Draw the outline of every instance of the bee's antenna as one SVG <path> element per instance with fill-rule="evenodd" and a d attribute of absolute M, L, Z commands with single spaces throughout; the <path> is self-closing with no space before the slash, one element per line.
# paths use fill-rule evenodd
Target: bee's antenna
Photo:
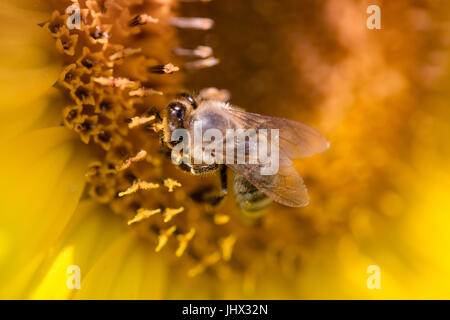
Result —
<path fill-rule="evenodd" d="M 151 115 L 155 115 L 158 121 L 162 121 L 162 118 L 160 114 L 155 106 L 154 106 L 147 112 Z"/>
<path fill-rule="evenodd" d="M 181 92 L 180 97 L 184 98 L 190 103 L 194 110 L 197 109 L 198 106 L 196 101 L 192 96 L 187 93 L 182 93 Z"/>

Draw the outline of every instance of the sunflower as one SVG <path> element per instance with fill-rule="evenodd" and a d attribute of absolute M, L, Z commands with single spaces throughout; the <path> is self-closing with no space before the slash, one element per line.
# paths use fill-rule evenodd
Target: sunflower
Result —
<path fill-rule="evenodd" d="M 1 3 L 0 36 L 1 129 L 2 151 L 0 171 L 0 297 L 34 299 L 307 298 L 449 298 L 450 261 L 446 255 L 450 223 L 448 144 L 450 115 L 448 111 L 449 59 L 448 4 L 425 2 L 413 6 L 406 2 L 382 3 L 383 30 L 366 30 L 366 1 L 339 0 L 290 2 L 286 0 L 230 1 L 180 5 L 176 0 L 135 0 L 5 1 Z M 273 205 L 256 215 L 241 213 L 230 196 L 218 208 L 194 201 L 191 195 L 201 188 L 217 189 L 217 177 L 189 177 L 175 168 L 160 151 L 157 119 L 151 108 L 162 109 L 176 92 L 221 86 L 229 91 L 210 89 L 201 92 L 233 96 L 231 101 L 254 112 L 284 117 L 314 124 L 330 139 L 332 148 L 324 154 L 295 164 L 308 186 L 312 204 L 299 210 Z M 381 276 L 381 289 L 371 289 L 368 281 L 374 266 Z M 206 43 L 196 46 L 200 33 L 211 28 L 215 21 L 215 32 L 201 39 Z M 214 69 L 198 70 L 218 63 L 211 48 L 222 62 Z M 231 19 L 237 10 L 247 17 L 243 20 Z M 210 5 L 209 17 L 197 18 Z M 190 18 L 179 16 L 180 10 Z"/>

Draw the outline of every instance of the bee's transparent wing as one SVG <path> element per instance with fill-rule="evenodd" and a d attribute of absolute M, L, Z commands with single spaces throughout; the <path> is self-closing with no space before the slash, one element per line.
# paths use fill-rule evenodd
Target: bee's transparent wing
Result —
<path fill-rule="evenodd" d="M 293 207 L 302 207 L 308 205 L 309 199 L 306 186 L 304 184 L 302 179 L 293 167 L 291 163 L 284 158 L 284 163 L 280 158 L 280 165 L 278 173 L 275 175 L 261 175 L 261 166 L 248 164 L 238 164 L 228 165 L 232 170 L 246 178 L 251 183 L 264 193 L 275 201 L 286 206 Z"/>
<path fill-rule="evenodd" d="M 329 147 L 329 143 L 323 135 L 317 130 L 305 124 L 290 120 L 281 118 L 265 116 L 244 111 L 230 106 L 227 106 L 223 108 L 225 112 L 229 113 L 231 117 L 238 120 L 243 128 L 248 129 L 279 129 L 280 143 L 279 141 L 280 149 L 288 158 L 295 159 L 312 156 L 316 153 L 320 153 L 326 151 Z"/>
<path fill-rule="evenodd" d="M 301 177 L 293 167 L 291 159 L 306 157 L 325 151 L 329 147 L 329 143 L 321 133 L 310 126 L 286 119 L 271 117 L 250 113 L 228 106 L 223 109 L 228 112 L 231 117 L 239 122 L 239 126 L 244 129 L 267 129 L 267 136 L 268 144 L 271 144 L 270 137 L 270 129 L 279 129 L 279 153 L 278 157 L 279 163 L 277 173 L 272 175 L 265 175 L 261 174 L 261 169 L 268 166 L 273 165 L 271 163 L 245 164 L 229 164 L 228 166 L 237 173 L 242 175 L 250 182 L 275 201 L 287 206 L 296 207 L 306 206 L 309 202 L 307 190 Z"/>

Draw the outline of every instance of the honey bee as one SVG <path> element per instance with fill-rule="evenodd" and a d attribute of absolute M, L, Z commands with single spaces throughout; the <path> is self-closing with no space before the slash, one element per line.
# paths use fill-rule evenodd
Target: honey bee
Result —
<path fill-rule="evenodd" d="M 319 131 L 307 125 L 291 120 L 250 113 L 222 101 L 195 98 L 187 94 L 182 94 L 165 108 L 162 117 L 163 130 L 162 137 L 163 144 L 173 151 L 181 141 L 172 139 L 173 132 L 181 128 L 194 135 L 194 123 L 202 123 L 202 130 L 215 129 L 227 136 L 229 129 L 255 129 L 259 140 L 263 134 L 267 142 L 272 142 L 273 138 L 268 136 L 267 131 L 273 129 L 278 129 L 278 171 L 273 174 L 262 174 L 260 169 L 267 168 L 266 164 L 261 163 L 258 158 L 252 162 L 201 163 L 189 161 L 177 164 L 183 170 L 198 175 L 214 171 L 219 171 L 221 180 L 221 194 L 209 198 L 201 194 L 193 194 L 193 200 L 206 201 L 216 206 L 227 194 L 227 166 L 234 172 L 234 194 L 238 206 L 245 211 L 254 211 L 262 208 L 269 204 L 272 200 L 285 206 L 294 207 L 302 207 L 308 205 L 309 199 L 306 187 L 302 179 L 292 165 L 292 160 L 305 157 L 309 157 L 316 153 L 321 153 L 329 148 L 329 143 Z M 249 153 L 253 147 L 250 141 L 246 141 L 244 149 L 245 159 L 249 160 Z"/>

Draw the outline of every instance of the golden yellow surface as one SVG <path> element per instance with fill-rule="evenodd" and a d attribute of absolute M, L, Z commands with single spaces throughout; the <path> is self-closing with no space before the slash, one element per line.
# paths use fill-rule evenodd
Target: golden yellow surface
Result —
<path fill-rule="evenodd" d="M 185 191 L 216 180 L 213 175 L 205 179 L 186 176 L 158 158 L 153 149 L 147 161 L 181 184 L 169 193 L 163 181 L 149 181 L 159 175 L 139 164 L 146 181 L 161 183 L 160 188 L 146 191 L 145 203 L 153 206 L 143 209 L 156 210 L 158 201 L 167 201 L 167 208 L 185 208 L 178 215 L 171 214 L 168 221 L 183 229 L 182 234 L 176 234 L 172 224 L 165 225 L 161 214 L 160 235 L 146 235 L 142 222 L 126 225 L 135 215 L 108 201 L 94 201 L 87 190 L 92 183 L 85 178 L 92 161 L 103 161 L 101 148 L 86 145 L 75 132 L 62 125 L 62 111 L 68 104 L 67 96 L 55 85 L 69 59 L 57 52 L 54 39 L 37 24 L 49 19 L 53 10 L 62 8 L 59 1 L 8 1 L 0 3 L 0 131 L 0 297 L 34 299 L 145 299 L 197 298 L 346 299 L 450 299 L 450 259 L 448 254 L 450 241 L 450 94 L 449 88 L 450 4 L 446 1 L 380 1 L 382 30 L 368 30 L 366 25 L 368 1 L 348 0 L 309 1 L 233 0 L 177 5 L 168 14 L 214 18 L 214 28 L 206 32 L 179 30 L 176 37 L 162 45 L 157 32 L 146 47 L 165 63 L 169 63 L 170 46 L 210 45 L 221 64 L 208 69 L 186 72 L 179 78 L 162 84 L 174 92 L 182 87 L 196 91 L 209 86 L 230 90 L 232 103 L 249 111 L 301 121 L 319 129 L 332 144 L 328 152 L 294 162 L 308 187 L 311 201 L 307 208 L 291 209 L 274 204 L 264 212 L 261 226 L 250 223 L 238 214 L 231 196 L 213 213 L 187 199 Z M 81 289 L 71 289 L 67 286 L 68 266 L 79 265 L 81 272 Z M 379 266 L 381 289 L 369 289 L 367 268 L 373 265 Z M 195 263 L 184 256 L 193 247 L 204 255 Z M 200 222 L 205 214 L 210 214 L 210 222 Z"/>

